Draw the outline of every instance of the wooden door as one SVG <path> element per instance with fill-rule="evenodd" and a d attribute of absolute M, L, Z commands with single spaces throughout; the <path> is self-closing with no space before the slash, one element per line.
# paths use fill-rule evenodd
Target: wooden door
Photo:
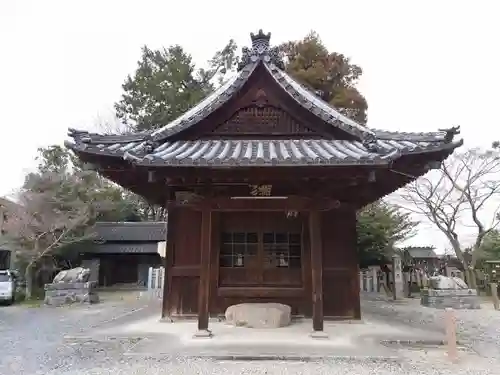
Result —
<path fill-rule="evenodd" d="M 303 217 L 287 218 L 284 212 L 238 212 L 236 213 L 222 213 L 220 226 L 219 273 L 219 287 L 298 287 L 302 286 L 303 232 Z"/>

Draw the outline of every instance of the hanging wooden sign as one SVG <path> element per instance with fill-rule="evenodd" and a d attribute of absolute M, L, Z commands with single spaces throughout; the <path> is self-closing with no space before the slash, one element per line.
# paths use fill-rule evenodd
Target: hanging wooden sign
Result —
<path fill-rule="evenodd" d="M 250 185 L 250 194 L 251 196 L 260 197 L 267 197 L 271 196 L 272 190 L 272 185 Z"/>

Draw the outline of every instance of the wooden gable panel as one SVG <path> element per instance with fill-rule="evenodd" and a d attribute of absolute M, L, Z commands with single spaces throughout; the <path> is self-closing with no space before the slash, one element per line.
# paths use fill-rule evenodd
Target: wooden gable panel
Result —
<path fill-rule="evenodd" d="M 242 135 L 263 135 L 267 136 L 292 135 L 315 135 L 316 133 L 309 128 L 301 124 L 285 111 L 277 107 L 269 105 L 258 106 L 253 105 L 241 109 L 234 113 L 232 117 L 224 123 L 214 129 L 212 133 L 237 136 Z"/>

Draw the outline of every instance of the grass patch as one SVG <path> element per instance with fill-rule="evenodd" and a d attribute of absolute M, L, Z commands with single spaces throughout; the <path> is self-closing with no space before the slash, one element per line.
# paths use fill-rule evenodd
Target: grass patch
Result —
<path fill-rule="evenodd" d="M 17 304 L 30 308 L 38 308 L 42 306 L 43 302 L 43 300 L 37 299 L 25 299 L 16 303 Z"/>
<path fill-rule="evenodd" d="M 32 292 L 32 296 L 30 299 L 26 299 L 25 292 L 21 289 L 16 292 L 15 304 L 18 305 L 24 306 L 30 308 L 38 308 L 42 306 L 44 302 L 44 291 L 40 289 L 34 289 Z"/>

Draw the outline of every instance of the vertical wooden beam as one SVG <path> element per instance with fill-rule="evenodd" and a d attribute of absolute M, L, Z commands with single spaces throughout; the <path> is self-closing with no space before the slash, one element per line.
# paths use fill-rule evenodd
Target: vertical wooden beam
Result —
<path fill-rule="evenodd" d="M 302 277 L 304 288 L 305 296 L 312 296 L 312 291 L 311 262 L 310 242 L 309 223 L 309 216 L 304 212 L 301 213 L 302 227 L 302 235 L 301 242 L 302 252 L 301 254 L 303 262 L 302 263 Z M 312 304 L 307 303 L 305 307 L 305 316 L 309 318 L 312 317 Z"/>
<path fill-rule="evenodd" d="M 352 303 L 354 304 L 353 313 L 353 318 L 357 320 L 361 319 L 360 293 L 361 286 L 360 283 L 360 274 L 359 265 L 356 264 L 353 268 L 353 272 L 352 295 Z M 356 251 L 355 248 L 350 251 Z M 376 281 L 374 278 L 374 286 Z M 378 289 L 378 283 L 377 286 Z"/>
<path fill-rule="evenodd" d="M 311 246 L 310 245 L 311 255 L 312 292 L 313 335 L 317 336 L 323 332 L 324 325 L 323 308 L 323 276 L 322 253 L 321 217 L 319 210 L 314 210 L 309 212 L 309 227 Z"/>
<path fill-rule="evenodd" d="M 170 317 L 172 302 L 171 300 L 172 294 L 170 293 L 172 285 L 171 280 L 171 273 L 170 271 L 173 265 L 175 246 L 175 219 L 177 210 L 175 208 L 172 204 L 167 204 L 167 211 L 168 213 L 167 222 L 166 245 L 164 262 L 163 263 L 164 267 L 163 290 L 162 311 L 161 315 L 162 319 L 171 321 Z"/>
<path fill-rule="evenodd" d="M 201 242 L 200 246 L 201 254 L 200 264 L 201 262 L 199 291 L 198 308 L 198 333 L 194 336 L 199 337 L 210 337 L 211 333 L 208 329 L 209 317 L 210 285 L 210 281 L 212 243 L 212 212 L 208 204 L 204 204 L 202 207 L 201 234 Z"/>
<path fill-rule="evenodd" d="M 349 249 L 353 255 L 353 268 L 354 274 L 353 276 L 352 303 L 354 303 L 354 319 L 361 320 L 360 292 L 359 277 L 359 258 L 358 253 L 356 248 L 357 240 L 357 220 L 356 211 L 353 209 L 349 209 L 349 214 L 344 215 L 345 219 L 349 221 Z M 376 279 L 377 273 L 376 271 L 371 274 Z"/>
<path fill-rule="evenodd" d="M 219 273 L 220 267 L 219 263 L 220 249 L 220 224 L 221 216 L 220 212 L 212 211 L 211 216 L 211 241 L 212 245 L 211 256 L 210 283 L 209 306 L 209 316 L 212 311 L 219 311 L 218 301 L 217 296 L 217 287 L 219 284 Z"/>

